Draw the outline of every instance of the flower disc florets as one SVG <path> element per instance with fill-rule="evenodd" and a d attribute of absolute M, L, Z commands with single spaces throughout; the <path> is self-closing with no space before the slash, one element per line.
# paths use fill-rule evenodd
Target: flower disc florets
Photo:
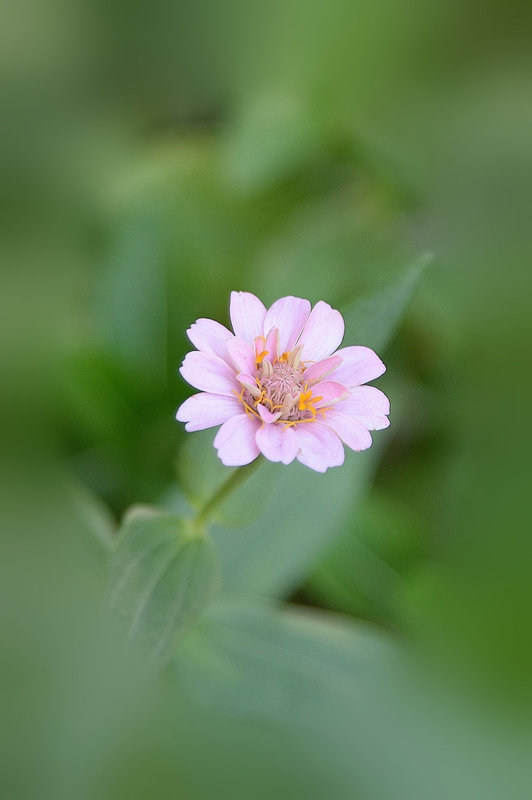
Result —
<path fill-rule="evenodd" d="M 176 414 L 189 431 L 221 425 L 214 442 L 223 463 L 232 466 L 250 463 L 260 452 L 269 459 L 287 464 L 295 459 L 320 472 L 344 462 L 343 442 L 356 451 L 366 449 L 373 443 L 369 431 L 388 426 L 389 402 L 380 390 L 362 384 L 383 374 L 385 366 L 370 348 L 355 346 L 337 350 L 343 337 L 344 327 L 342 315 L 321 300 L 312 308 L 307 300 L 294 297 L 281 298 L 267 310 L 258 298 L 246 292 L 232 292 L 230 310 L 234 333 L 212 320 L 200 319 L 186 332 L 198 351 L 186 355 L 181 371 L 186 380 L 202 391 L 184 402 Z"/>
<path fill-rule="evenodd" d="M 312 401 L 320 401 L 321 397 L 313 397 L 305 378 L 306 364 L 300 360 L 301 347 L 297 347 L 294 351 L 284 354 L 272 362 L 263 358 L 267 351 L 261 351 L 258 359 L 255 385 L 245 384 L 239 398 L 242 402 L 247 413 L 262 418 L 265 409 L 276 418 L 269 421 L 293 425 L 299 422 L 315 419 L 317 413 Z M 319 410 L 324 415 L 324 409 Z"/>

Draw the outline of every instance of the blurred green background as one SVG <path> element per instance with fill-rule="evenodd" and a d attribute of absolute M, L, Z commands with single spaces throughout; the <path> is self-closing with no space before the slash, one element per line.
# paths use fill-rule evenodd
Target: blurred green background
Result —
<path fill-rule="evenodd" d="M 3 796 L 74 800 L 110 798 L 369 798 L 378 800 L 528 798 L 532 795 L 532 544 L 530 536 L 530 337 L 532 181 L 529 10 L 517 3 L 397 2 L 151 2 L 30 1 L 3 9 L 0 37 L 2 259 L 5 264 L 2 297 L 2 550 L 0 569 Z M 222 574 L 217 598 L 184 637 L 160 679 L 147 681 L 134 657 L 126 660 L 102 614 L 109 558 L 121 517 L 136 502 L 184 515 L 213 491 L 225 474 L 211 445 L 212 433 L 186 434 L 173 415 L 190 390 L 176 372 L 188 347 L 185 330 L 200 315 L 227 323 L 229 292 L 252 290 L 268 304 L 287 293 L 327 301 L 347 314 L 347 343 L 375 346 L 389 368 L 378 384 L 392 400 L 391 429 L 377 434 L 371 452 L 351 455 L 343 468 L 318 477 L 299 466 L 265 465 L 221 511 L 212 535 Z"/>

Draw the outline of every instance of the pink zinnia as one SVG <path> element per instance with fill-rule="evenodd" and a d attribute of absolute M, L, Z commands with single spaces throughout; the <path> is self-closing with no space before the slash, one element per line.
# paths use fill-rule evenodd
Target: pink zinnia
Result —
<path fill-rule="evenodd" d="M 385 373 L 385 366 L 373 350 L 363 346 L 350 346 L 337 350 L 345 334 L 342 314 L 321 300 L 312 308 L 308 300 L 290 296 L 279 299 L 268 310 L 257 297 L 247 292 L 231 292 L 230 315 L 234 334 L 218 322 L 199 318 L 186 333 L 197 350 L 187 354 L 180 371 L 185 380 L 201 391 L 186 400 L 177 411 L 177 419 L 186 423 L 186 431 L 194 431 L 221 425 L 213 443 L 224 466 L 247 465 L 261 453 L 269 460 L 289 464 L 295 459 L 319 473 L 344 462 L 343 443 L 355 451 L 365 450 L 372 445 L 371 431 L 388 427 L 389 400 L 378 388 L 362 385 Z"/>

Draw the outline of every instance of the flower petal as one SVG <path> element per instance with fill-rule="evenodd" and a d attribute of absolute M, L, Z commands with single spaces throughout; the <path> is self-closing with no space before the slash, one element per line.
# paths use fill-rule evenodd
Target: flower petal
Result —
<path fill-rule="evenodd" d="M 309 317 L 311 306 L 308 300 L 292 296 L 287 296 L 275 301 L 267 312 L 264 322 L 264 335 L 267 336 L 273 327 L 277 327 L 279 331 L 279 354 L 292 350 Z"/>
<path fill-rule="evenodd" d="M 205 393 L 198 393 L 185 400 L 176 413 L 176 420 L 186 423 L 185 428 L 188 432 L 201 430 L 222 424 L 235 415 L 240 415 L 243 407 L 236 397 L 232 397 Z"/>
<path fill-rule="evenodd" d="M 249 463 L 255 459 L 260 452 L 255 440 L 255 435 L 260 423 L 244 414 L 229 418 L 222 426 L 214 439 L 214 445 L 217 450 L 218 456 L 225 466 L 241 466 Z"/>
<path fill-rule="evenodd" d="M 227 352 L 232 363 L 239 373 L 245 373 L 251 375 L 255 374 L 256 368 L 256 360 L 254 347 L 238 337 L 232 337 L 227 343 Z"/>
<path fill-rule="evenodd" d="M 266 314 L 266 309 L 263 303 L 254 295 L 248 292 L 231 292 L 230 307 L 230 317 L 234 332 L 237 337 L 251 344 L 257 336 L 262 335 L 264 319 Z"/>
<path fill-rule="evenodd" d="M 339 311 L 332 309 L 330 305 L 323 301 L 319 301 L 312 310 L 298 342 L 303 345 L 301 357 L 303 361 L 312 361 L 317 362 L 331 355 L 339 346 L 343 338 L 345 327 L 343 318 Z"/>
<path fill-rule="evenodd" d="M 312 388 L 312 395 L 321 398 L 321 399 L 313 403 L 316 408 L 320 408 L 335 404 L 350 396 L 349 390 L 342 384 L 334 382 L 321 382 L 316 384 Z"/>
<path fill-rule="evenodd" d="M 242 372 L 237 374 L 237 379 L 241 384 L 245 386 L 250 385 L 254 387 L 254 389 L 258 391 L 257 386 L 256 379 L 247 373 Z M 256 396 L 260 396 L 260 393 Z"/>
<path fill-rule="evenodd" d="M 324 424 L 317 422 L 300 423 L 295 429 L 299 450 L 297 458 L 301 463 L 318 472 L 325 472 L 328 468 L 342 465 L 345 457 L 343 446 L 337 435 Z"/>
<path fill-rule="evenodd" d="M 372 438 L 370 433 L 360 420 L 346 413 L 342 409 L 342 405 L 327 412 L 325 422 L 340 438 L 348 447 L 355 451 L 360 451 L 368 449 L 372 443 Z"/>
<path fill-rule="evenodd" d="M 279 332 L 277 327 L 272 327 L 266 338 L 264 348 L 267 353 L 265 359 L 273 363 L 282 352 L 279 347 Z"/>
<path fill-rule="evenodd" d="M 367 347 L 361 346 L 350 346 L 340 350 L 335 354 L 342 358 L 342 363 L 336 370 L 334 375 L 335 379 L 344 384 L 350 388 L 361 385 L 369 381 L 376 379 L 386 371 L 386 367 L 374 351 Z"/>
<path fill-rule="evenodd" d="M 221 358 L 227 360 L 226 342 L 233 338 L 233 334 L 223 325 L 213 320 L 205 318 L 199 318 L 187 331 L 188 337 L 192 343 L 198 350 Z"/>
<path fill-rule="evenodd" d="M 338 406 L 338 410 L 351 416 L 355 417 L 364 424 L 364 426 L 370 430 L 380 430 L 388 427 L 390 423 L 387 416 L 390 412 L 390 404 L 388 399 L 384 393 L 375 387 L 371 386 L 361 386 L 353 389 L 350 394 L 349 398 L 342 402 Z"/>
<path fill-rule="evenodd" d="M 199 390 L 211 393 L 232 396 L 240 391 L 238 383 L 234 372 L 225 361 L 216 356 L 197 351 L 193 351 L 187 354 L 180 369 L 180 373 L 186 381 Z"/>
<path fill-rule="evenodd" d="M 277 421 L 281 415 L 281 411 L 273 413 L 265 406 L 259 403 L 256 407 L 259 414 L 263 422 L 267 424 L 271 424 Z"/>
<path fill-rule="evenodd" d="M 311 365 L 305 372 L 305 380 L 309 383 L 321 379 L 334 370 L 342 363 L 342 359 L 338 356 L 335 355 Z"/>
<path fill-rule="evenodd" d="M 263 455 L 271 461 L 286 464 L 291 463 L 295 458 L 298 452 L 299 446 L 296 435 L 292 427 L 283 426 L 282 424 L 266 424 L 256 432 L 256 441 L 259 448 Z"/>

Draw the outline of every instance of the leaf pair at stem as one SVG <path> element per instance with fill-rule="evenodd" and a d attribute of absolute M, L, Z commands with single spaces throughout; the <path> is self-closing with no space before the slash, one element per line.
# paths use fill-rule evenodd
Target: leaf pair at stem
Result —
<path fill-rule="evenodd" d="M 206 527 L 218 507 L 256 468 L 259 460 L 249 465 L 232 470 L 228 477 L 190 520 L 147 507 L 135 506 L 125 517 L 117 544 L 111 558 L 108 602 L 110 611 L 127 643 L 144 659 L 148 667 L 155 670 L 162 670 L 170 659 L 179 640 L 206 607 L 215 593 L 219 583 L 219 570 L 217 557 Z"/>

